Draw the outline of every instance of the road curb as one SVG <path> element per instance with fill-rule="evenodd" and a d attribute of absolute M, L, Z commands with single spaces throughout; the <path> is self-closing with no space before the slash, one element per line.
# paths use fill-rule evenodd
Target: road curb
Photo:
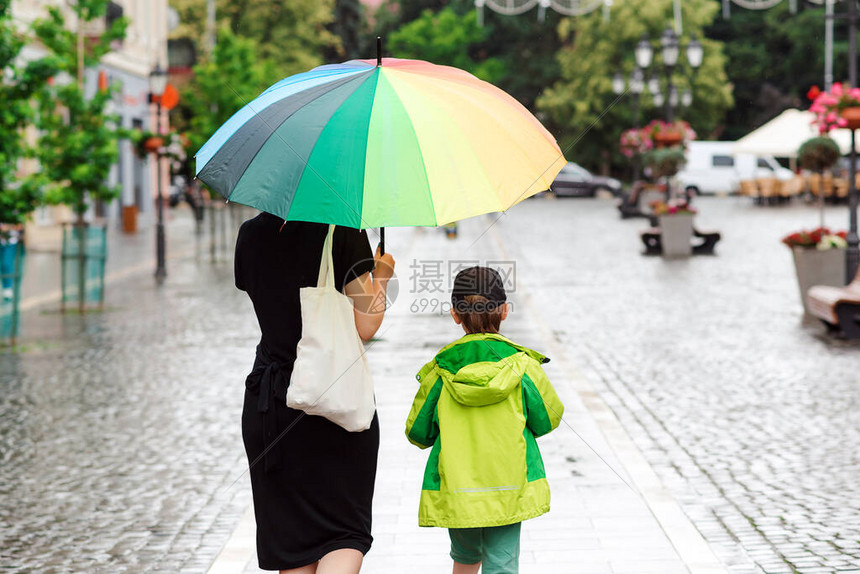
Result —
<path fill-rule="evenodd" d="M 243 572 L 254 554 L 256 541 L 255 519 L 253 512 L 253 504 L 247 507 L 230 537 L 208 570 L 206 574 L 237 574 Z"/>

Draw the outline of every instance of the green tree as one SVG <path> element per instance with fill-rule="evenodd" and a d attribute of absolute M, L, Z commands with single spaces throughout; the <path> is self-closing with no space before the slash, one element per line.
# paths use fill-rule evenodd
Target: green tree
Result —
<path fill-rule="evenodd" d="M 337 61 L 368 57 L 361 53 L 362 44 L 360 35 L 363 27 L 363 6 L 359 0 L 335 0 L 333 20 L 329 27 L 330 31 L 340 39 L 338 46 L 334 46 L 326 50 L 326 60 L 331 61 Z"/>
<path fill-rule="evenodd" d="M 613 5 L 611 20 L 607 22 L 599 12 L 562 21 L 558 31 L 565 44 L 558 55 L 562 78 L 543 93 L 537 103 L 540 110 L 546 114 L 568 157 L 592 167 L 608 168 L 612 162 L 620 165 L 623 159 L 618 148 L 620 133 L 631 126 L 633 121 L 630 100 L 612 93 L 611 78 L 619 70 L 628 78 L 634 67 L 634 47 L 644 33 L 651 38 L 655 48 L 654 66 L 661 64 L 659 47 L 656 42 L 662 32 L 671 22 L 673 0 L 628 0 Z M 700 38 L 704 47 L 704 61 L 698 73 L 690 77 L 677 72 L 673 79 L 680 91 L 692 86 L 693 104 L 689 110 L 678 110 L 677 115 L 689 121 L 700 137 L 710 137 L 719 126 L 726 112 L 733 104 L 732 90 L 725 73 L 726 60 L 721 42 L 702 38 L 703 28 L 712 22 L 719 9 L 719 4 L 710 0 L 688 0 L 682 4 L 685 33 L 682 46 L 694 32 Z M 641 99 L 643 113 L 640 120 L 643 125 L 649 117 L 662 117 L 662 109 L 656 109 L 650 96 L 644 93 Z"/>
<path fill-rule="evenodd" d="M 333 20 L 334 0 L 216 0 L 217 25 L 219 29 L 226 25 L 236 36 L 252 40 L 256 43 L 256 59 L 268 61 L 272 65 L 278 79 L 313 68 L 323 63 L 323 51 L 340 46 L 339 38 L 327 28 Z M 206 0 L 170 0 L 170 4 L 178 11 L 182 25 L 173 33 L 173 37 L 189 37 L 195 40 L 199 51 L 203 52 L 206 23 Z"/>
<path fill-rule="evenodd" d="M 448 65 L 463 69 L 486 81 L 494 82 L 504 75 L 504 65 L 497 58 L 487 57 L 481 58 L 475 54 L 475 47 L 486 39 L 488 31 L 478 26 L 474 10 L 460 17 L 452 8 L 446 8 L 436 13 L 428 9 L 417 19 L 406 24 L 391 34 L 388 41 L 388 51 L 398 57 L 422 59 L 430 61 L 436 64 Z"/>
<path fill-rule="evenodd" d="M 43 86 L 49 77 L 55 73 L 56 63 L 49 58 L 35 60 L 22 67 L 16 63 L 21 50 L 27 41 L 26 37 L 18 31 L 11 18 L 9 0 L 0 0 L 0 68 L 4 80 L 0 82 L 0 101 L 4 102 L 0 110 L 0 195 L 0 223 L 21 224 L 41 201 L 40 189 L 31 178 L 21 182 L 17 177 L 18 159 L 33 154 L 23 137 L 23 129 L 34 120 L 34 108 L 31 101 L 33 94 Z"/>
<path fill-rule="evenodd" d="M 124 38 L 127 21 L 123 18 L 115 20 L 110 27 L 97 37 L 90 35 L 86 38 L 67 28 L 63 14 L 57 7 L 48 9 L 48 17 L 34 22 L 33 27 L 36 36 L 49 51 L 59 70 L 79 81 L 57 82 L 42 89 L 39 95 L 39 127 L 42 131 L 37 153 L 42 169 L 41 175 L 47 186 L 48 202 L 69 205 L 78 217 L 78 224 L 82 224 L 90 200 L 112 201 L 118 194 L 118 188 L 106 185 L 107 176 L 118 155 L 117 141 L 121 134 L 115 124 L 116 118 L 105 111 L 111 98 L 112 88 L 97 91 L 90 99 L 86 97 L 82 80 L 84 69 L 96 65 L 102 56 L 109 52 L 111 42 Z M 84 26 L 104 16 L 108 4 L 107 0 L 79 0 L 70 9 Z"/>
<path fill-rule="evenodd" d="M 717 18 L 707 29 L 707 37 L 724 42 L 725 53 L 730 64 L 726 69 L 729 80 L 734 86 L 735 100 L 744 104 L 735 107 L 727 113 L 722 138 L 736 140 L 789 107 L 808 107 L 809 103 L 804 94 L 812 84 L 822 87 L 824 68 L 824 8 L 809 6 L 793 15 L 785 2 L 771 9 L 763 11 L 744 10 L 733 5 L 730 19 Z M 844 28 L 837 25 L 834 48 L 834 74 L 836 82 L 847 78 L 848 51 Z"/>
<path fill-rule="evenodd" d="M 188 121 L 184 127 L 193 152 L 199 150 L 215 131 L 237 111 L 260 94 L 266 88 L 278 79 L 270 63 L 257 59 L 256 42 L 236 35 L 225 25 L 219 31 L 214 53 L 194 68 L 194 79 L 183 93 L 182 99 Z"/>
<path fill-rule="evenodd" d="M 559 78 L 559 66 L 555 56 L 562 44 L 555 29 L 562 18 L 554 10 L 547 10 L 545 22 L 538 21 L 535 11 L 517 16 L 507 16 L 484 9 L 483 39 L 470 47 L 470 54 L 478 61 L 490 58 L 500 62 L 503 73 L 493 80 L 496 85 L 510 94 L 531 110 L 535 110 L 535 100 L 545 88 Z M 374 15 L 374 29 L 364 36 L 373 40 L 379 35 L 387 39 L 399 28 L 420 18 L 426 10 L 438 11 L 449 9 L 462 17 L 475 12 L 474 0 L 388 0 Z M 396 57 L 403 55 L 386 45 L 385 54 Z M 366 45 L 363 52 L 372 56 L 372 46 Z M 418 58 L 433 61 L 427 54 L 416 54 Z"/>

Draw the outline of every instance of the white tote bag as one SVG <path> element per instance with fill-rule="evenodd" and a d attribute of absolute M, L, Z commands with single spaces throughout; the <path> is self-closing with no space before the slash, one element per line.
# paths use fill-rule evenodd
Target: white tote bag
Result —
<path fill-rule="evenodd" d="M 335 225 L 330 225 L 323 249 L 317 286 L 300 288 L 300 298 L 302 321 L 302 337 L 297 346 L 297 355 L 287 393 L 287 405 L 311 415 L 322 416 L 352 432 L 364 431 L 370 427 L 375 411 L 375 402 L 372 378 L 364 347 L 356 329 L 352 299 L 335 289 L 332 250 Z"/>

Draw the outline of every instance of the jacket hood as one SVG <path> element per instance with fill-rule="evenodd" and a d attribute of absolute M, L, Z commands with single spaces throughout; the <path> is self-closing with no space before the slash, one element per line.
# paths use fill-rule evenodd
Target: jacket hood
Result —
<path fill-rule="evenodd" d="M 518 387 L 530 361 L 547 362 L 547 358 L 539 353 L 516 344 L 500 335 L 492 334 L 472 334 L 462 338 L 441 350 L 436 357 L 436 363 L 440 377 L 445 387 L 456 401 L 467 406 L 483 406 L 501 402 Z"/>

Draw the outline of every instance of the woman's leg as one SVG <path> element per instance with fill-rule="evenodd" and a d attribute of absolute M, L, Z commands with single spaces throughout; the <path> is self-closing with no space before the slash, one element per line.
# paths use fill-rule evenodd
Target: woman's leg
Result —
<path fill-rule="evenodd" d="M 361 568 L 363 558 L 363 554 L 361 551 L 349 548 L 345 548 L 330 552 L 321 559 L 316 570 L 316 574 L 358 574 Z"/>
<path fill-rule="evenodd" d="M 315 574 L 317 571 L 318 562 L 298 568 L 286 570 L 280 570 L 278 574 Z"/>

